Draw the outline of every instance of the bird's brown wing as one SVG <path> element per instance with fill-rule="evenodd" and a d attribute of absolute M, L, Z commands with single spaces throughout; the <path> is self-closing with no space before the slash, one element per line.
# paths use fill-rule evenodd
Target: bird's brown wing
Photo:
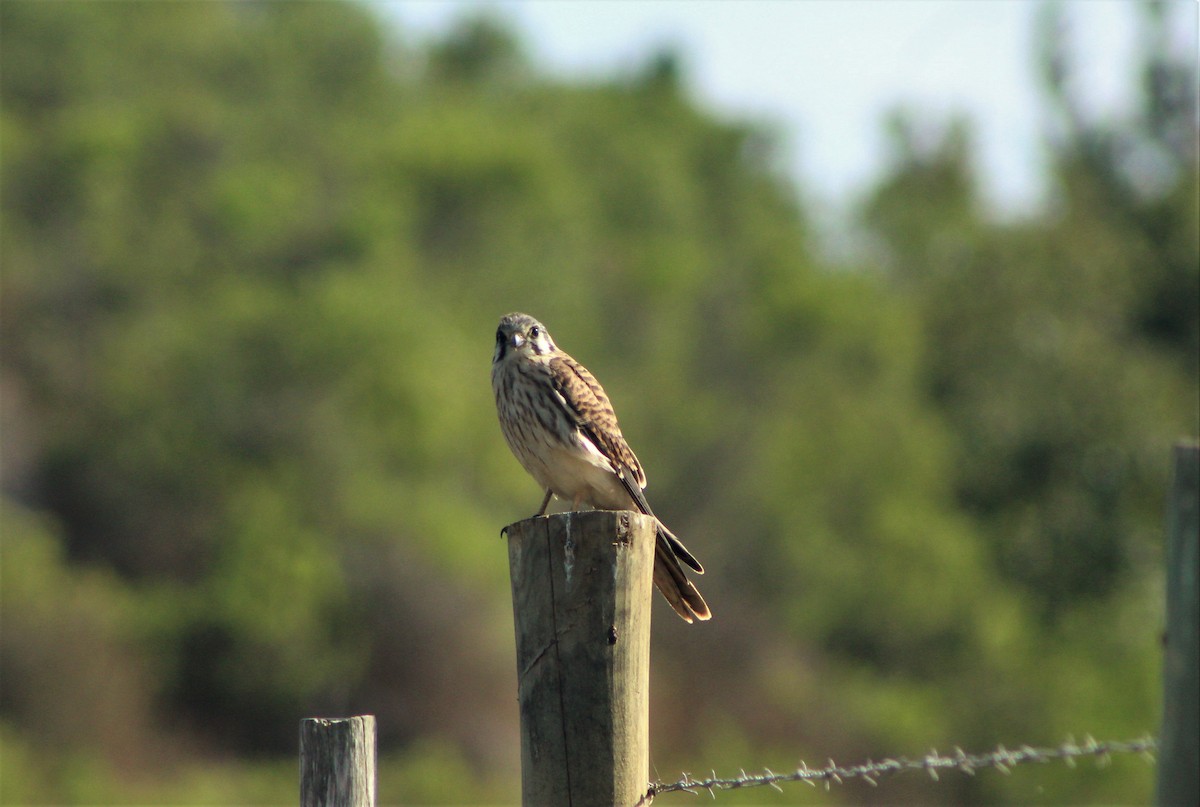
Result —
<path fill-rule="evenodd" d="M 612 464 L 622 485 L 641 512 L 655 518 L 659 525 L 659 540 L 667 545 L 673 554 L 697 572 L 703 574 L 704 568 L 677 537 L 661 523 L 654 514 L 643 492 L 646 482 L 643 469 L 621 433 L 612 405 L 600 384 L 588 370 L 568 355 L 564 353 L 551 359 L 548 365 L 555 390 L 561 395 L 581 432 Z"/>
<path fill-rule="evenodd" d="M 612 405 L 600 384 L 588 370 L 568 355 L 562 354 L 551 359 L 548 364 L 555 390 L 562 396 L 575 419 L 576 424 L 584 434 L 611 463 L 623 482 L 632 481 L 632 485 L 625 485 L 639 491 L 638 495 L 631 494 L 641 507 L 645 499 L 639 492 L 646 482 L 642 467 L 621 433 Z"/>

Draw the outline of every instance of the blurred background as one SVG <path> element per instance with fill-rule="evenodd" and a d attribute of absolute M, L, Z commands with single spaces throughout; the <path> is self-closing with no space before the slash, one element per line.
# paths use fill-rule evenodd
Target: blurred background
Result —
<path fill-rule="evenodd" d="M 652 657 L 652 774 L 663 777 L 927 752 L 1141 736 L 1158 730 L 1164 497 L 1171 441 L 1198 433 L 1198 322 L 1196 5 L 1183 3 L 978 4 L 662 4 L 50 3 L 0 2 L 1 335 L 0 798 L 5 804 L 286 804 L 297 800 L 297 723 L 305 715 L 378 714 L 381 804 L 501 804 L 519 801 L 516 693 L 504 525 L 531 513 L 541 496 L 501 440 L 488 381 L 494 324 L 509 309 L 533 313 L 603 381 L 648 472 L 654 507 L 710 569 L 701 582 L 716 619 L 688 627 L 657 600 Z M 1110 804 L 1148 801 L 1154 767 L 1119 757 L 1108 767 L 1027 766 L 1009 775 L 898 776 L 881 785 L 722 794 L 721 803 Z"/>

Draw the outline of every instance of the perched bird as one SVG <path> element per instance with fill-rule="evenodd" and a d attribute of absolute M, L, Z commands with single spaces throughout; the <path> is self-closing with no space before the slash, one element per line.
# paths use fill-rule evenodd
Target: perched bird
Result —
<path fill-rule="evenodd" d="M 711 619 L 711 613 L 702 596 L 685 574 L 681 562 L 702 575 L 703 567 L 670 530 L 654 515 L 643 493 L 647 481 L 640 463 L 624 439 L 611 404 L 601 385 L 587 369 L 556 346 L 549 332 L 535 319 L 523 313 L 511 313 L 502 318 L 497 329 L 492 368 L 492 383 L 501 429 L 515 457 L 546 493 L 537 515 L 544 515 L 552 494 L 571 502 L 576 510 L 582 502 L 606 510 L 637 510 L 655 519 L 657 527 L 653 580 L 678 615 L 686 621 Z"/>

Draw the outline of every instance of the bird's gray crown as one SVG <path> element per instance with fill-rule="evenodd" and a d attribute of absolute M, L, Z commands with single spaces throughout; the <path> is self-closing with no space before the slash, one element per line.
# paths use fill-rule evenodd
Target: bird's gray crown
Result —
<path fill-rule="evenodd" d="M 499 329 L 508 334 L 519 332 L 527 332 L 531 327 L 536 326 L 543 332 L 545 329 L 538 320 L 527 314 L 519 312 L 513 312 L 506 315 L 500 319 Z"/>

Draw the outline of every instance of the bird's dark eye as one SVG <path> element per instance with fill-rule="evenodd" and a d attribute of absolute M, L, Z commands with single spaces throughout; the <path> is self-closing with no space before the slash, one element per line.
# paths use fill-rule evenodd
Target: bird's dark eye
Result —
<path fill-rule="evenodd" d="M 541 330 L 538 326 L 533 326 L 529 331 L 529 335 L 531 339 L 536 339 L 540 336 Z"/>

